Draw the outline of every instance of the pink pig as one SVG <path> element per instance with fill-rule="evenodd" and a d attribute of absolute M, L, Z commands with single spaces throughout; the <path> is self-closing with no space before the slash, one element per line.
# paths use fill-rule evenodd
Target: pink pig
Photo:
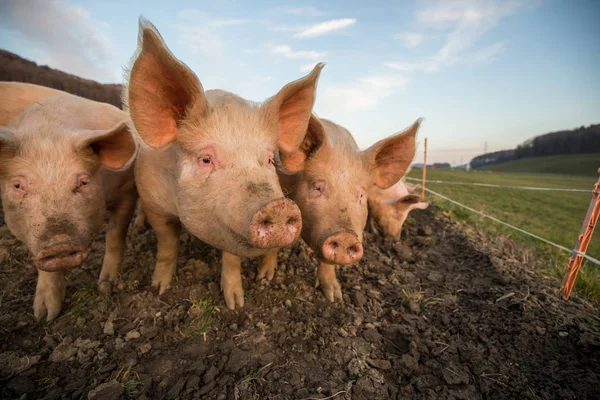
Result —
<path fill-rule="evenodd" d="M 316 85 L 323 64 L 318 64 L 308 76 L 290 83 L 263 104 L 257 104 L 221 90 L 204 90 L 196 75 L 170 52 L 156 28 L 148 21 L 140 19 L 139 47 L 129 75 L 129 81 L 124 93 L 124 102 L 130 114 L 132 126 L 146 145 L 142 146 L 136 168 L 136 182 L 144 212 L 157 237 L 157 257 L 151 284 L 162 294 L 170 285 L 176 265 L 181 225 L 204 242 L 223 250 L 221 286 L 227 306 L 231 309 L 244 304 L 240 257 L 255 257 L 263 254 L 270 248 L 289 245 L 299 237 L 302 224 L 300 211 L 294 202 L 285 198 L 278 181 L 275 165 L 277 153 L 284 156 L 286 166 L 293 169 L 302 159 L 298 155 L 307 128 L 315 97 Z"/>
<path fill-rule="evenodd" d="M 410 211 L 417 209 L 426 209 L 430 203 L 420 201 L 420 196 L 413 193 L 419 187 L 404 183 L 406 182 L 402 179 L 389 188 L 384 190 L 374 186 L 370 188 L 368 196 L 369 211 L 371 216 L 378 225 L 382 228 L 385 235 L 399 238 L 402 227 Z"/>
<path fill-rule="evenodd" d="M 6 126 L 0 126 L 0 179 L 2 187 L 2 203 L 6 222 L 11 232 L 29 248 L 39 273 L 34 303 L 34 315 L 39 320 L 46 314 L 49 321 L 59 314 L 65 294 L 65 270 L 80 266 L 88 256 L 90 244 L 104 223 L 106 210 L 110 212 L 109 223 L 106 235 L 106 250 L 99 282 L 110 281 L 116 277 L 122 264 L 127 228 L 135 207 L 137 196 L 134 183 L 133 163 L 137 150 L 136 142 L 127 127 L 125 113 L 113 106 L 85 99 L 62 92 L 33 85 L 1 82 L 0 87 L 0 116 L 5 120 L 20 111 Z"/>
<path fill-rule="evenodd" d="M 363 256 L 362 238 L 367 216 L 367 197 L 369 188 L 374 185 L 382 189 L 388 188 L 400 179 L 409 167 L 415 153 L 415 138 L 420 123 L 420 119 L 405 131 L 381 140 L 366 150 L 360 151 L 354 139 L 348 130 L 330 121 L 313 116 L 311 120 L 300 152 L 293 156 L 299 159 L 291 170 L 287 164 L 289 156 L 283 154 L 279 176 L 282 187 L 300 207 L 303 221 L 302 238 L 310 246 L 319 262 L 316 284 L 321 287 L 328 301 L 342 300 L 341 287 L 336 277 L 335 268 L 337 264 L 356 264 Z M 274 249 L 261 258 L 258 277 L 272 279 L 277 262 L 277 250 Z"/>

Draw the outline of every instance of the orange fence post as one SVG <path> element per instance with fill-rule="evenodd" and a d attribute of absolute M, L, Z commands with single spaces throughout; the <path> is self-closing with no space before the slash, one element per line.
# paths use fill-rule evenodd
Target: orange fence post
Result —
<path fill-rule="evenodd" d="M 592 192 L 592 199 L 585 218 L 583 224 L 575 249 L 575 253 L 569 258 L 561 287 L 561 292 L 565 300 L 569 298 L 571 292 L 576 280 L 577 276 L 579 270 L 593 233 L 595 226 L 600 214 L 600 169 L 598 170 L 599 178 L 597 183 L 596 183 Z"/>
<path fill-rule="evenodd" d="M 421 200 L 424 201 L 425 199 L 426 176 L 427 158 L 427 138 L 425 138 L 424 141 L 424 159 L 422 175 L 422 187 Z"/>

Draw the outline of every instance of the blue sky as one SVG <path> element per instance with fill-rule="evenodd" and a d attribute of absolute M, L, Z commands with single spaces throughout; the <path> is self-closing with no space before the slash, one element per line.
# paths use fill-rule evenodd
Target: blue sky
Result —
<path fill-rule="evenodd" d="M 305 75 L 316 62 L 326 62 L 319 84 L 315 112 L 348 128 L 354 135 L 361 149 L 408 126 L 419 117 L 425 117 L 418 140 L 429 137 L 429 160 L 461 163 L 483 152 L 486 141 L 489 151 L 510 148 L 537 134 L 600 122 L 600 4 L 597 0 L 504 0 L 328 1 L 170 1 L 147 1 L 4 0 L 0 5 L 0 47 L 24 57 L 87 78 L 108 82 L 122 82 L 122 70 L 137 47 L 138 15 L 143 15 L 156 25 L 173 53 L 195 71 L 206 89 L 217 88 L 232 91 L 248 99 L 261 101 L 275 94 L 285 83 Z"/>

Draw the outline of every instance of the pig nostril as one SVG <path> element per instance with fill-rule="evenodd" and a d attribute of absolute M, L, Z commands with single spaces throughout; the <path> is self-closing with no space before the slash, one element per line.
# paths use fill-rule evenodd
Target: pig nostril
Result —
<path fill-rule="evenodd" d="M 297 224 L 298 220 L 298 218 L 296 217 L 289 217 L 286 223 L 286 224 L 290 225 L 294 225 Z"/>
<path fill-rule="evenodd" d="M 353 255 L 359 252 L 358 249 L 359 248 L 355 245 L 353 245 L 348 248 L 349 253 L 351 253 Z"/>
<path fill-rule="evenodd" d="M 334 249 L 338 248 L 339 245 L 337 241 L 332 241 L 331 243 L 331 247 Z"/>

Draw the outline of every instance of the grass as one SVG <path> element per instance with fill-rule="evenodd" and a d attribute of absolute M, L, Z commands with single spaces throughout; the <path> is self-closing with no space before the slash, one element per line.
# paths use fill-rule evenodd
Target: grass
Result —
<path fill-rule="evenodd" d="M 212 324 L 216 312 L 218 312 L 218 308 L 212 304 L 210 299 L 204 298 L 198 299 L 194 298 L 190 298 L 189 301 L 191 305 L 188 312 L 191 318 L 186 333 L 195 336 L 205 336 Z"/>
<path fill-rule="evenodd" d="M 65 315 L 65 317 L 76 317 L 85 314 L 90 310 L 96 308 L 98 304 L 96 298 L 99 293 L 95 284 L 91 283 L 85 283 L 80 286 L 70 298 L 70 308 Z"/>
<path fill-rule="evenodd" d="M 591 154 L 583 154 L 526 158 L 499 164 L 490 165 L 476 169 L 479 170 L 486 170 L 498 172 L 507 172 L 551 174 L 556 174 L 593 177 L 597 175 L 596 171 L 600 168 L 600 153 L 593 153 Z"/>
<path fill-rule="evenodd" d="M 427 187 L 454 200 L 539 236 L 568 248 L 574 248 L 591 200 L 591 191 L 598 178 L 597 175 L 588 177 L 567 175 L 487 172 L 476 170 L 472 172 L 428 169 L 426 177 L 430 180 L 489 183 L 501 185 L 585 189 L 590 193 L 569 192 L 529 191 L 524 190 L 455 185 L 428 182 Z M 484 218 L 432 195 L 428 195 L 428 200 L 433 202 L 450 211 L 454 217 L 479 228 L 490 229 L 498 233 L 507 234 L 533 249 L 539 258 L 538 263 L 544 273 L 561 280 L 569 254 L 528 236 Z M 589 262 L 584 261 L 578 277 L 575 289 L 579 296 L 594 301 L 600 301 L 600 268 Z M 600 259 L 600 232 L 595 232 L 586 253 L 595 258 Z M 422 170 L 414 168 L 407 176 L 421 179 Z"/>

